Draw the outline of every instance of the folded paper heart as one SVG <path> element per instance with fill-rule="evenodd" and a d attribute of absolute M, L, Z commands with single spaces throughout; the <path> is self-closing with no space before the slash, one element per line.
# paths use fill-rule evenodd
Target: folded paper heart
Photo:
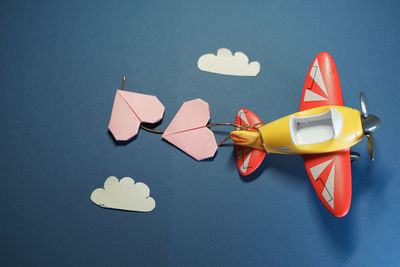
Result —
<path fill-rule="evenodd" d="M 150 123 L 155 123 L 161 120 L 165 109 L 163 105 L 156 96 L 149 95 L 125 91 L 117 90 L 115 97 L 111 116 L 108 128 L 111 132 L 117 141 L 126 141 L 133 137 L 137 134 L 141 122 Z"/>
<path fill-rule="evenodd" d="M 217 149 L 216 141 L 213 132 L 206 127 L 205 127 L 210 118 L 210 111 L 208 103 L 199 98 L 190 101 L 184 102 L 179 110 L 161 137 L 177 147 L 197 160 L 202 160 L 208 158 L 213 157 Z"/>

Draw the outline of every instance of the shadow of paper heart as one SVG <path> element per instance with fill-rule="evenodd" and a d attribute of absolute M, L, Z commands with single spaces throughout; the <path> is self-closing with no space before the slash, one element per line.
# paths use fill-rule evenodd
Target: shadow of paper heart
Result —
<path fill-rule="evenodd" d="M 122 141 L 116 140 L 114 136 L 110 130 L 107 130 L 107 132 L 110 138 L 113 142 L 115 146 L 123 146 L 127 145 L 133 141 L 137 139 L 138 135 L 136 135 L 131 138 L 127 140 Z"/>

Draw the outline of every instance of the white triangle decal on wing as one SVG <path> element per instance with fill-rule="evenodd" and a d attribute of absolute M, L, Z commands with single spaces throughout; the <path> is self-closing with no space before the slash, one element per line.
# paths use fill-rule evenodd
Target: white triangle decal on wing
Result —
<path fill-rule="evenodd" d="M 330 160 L 326 161 L 315 166 L 311 168 L 310 167 L 310 171 L 315 181 L 319 176 L 325 169 L 333 160 L 333 159 Z"/>
<path fill-rule="evenodd" d="M 328 95 L 328 94 L 324 83 L 320 69 L 318 62 L 318 60 L 316 59 L 313 65 L 313 67 L 311 71 L 310 70 L 310 75 L 322 90 L 326 95 L 327 97 Z"/>
<path fill-rule="evenodd" d="M 323 97 L 318 94 L 315 93 L 308 89 L 307 88 L 305 94 L 304 98 L 304 102 L 313 101 L 327 101 L 327 99 Z"/>
<path fill-rule="evenodd" d="M 322 193 L 322 195 L 331 207 L 334 209 L 334 180 L 335 168 L 335 164 L 333 164 L 332 168 L 329 175 L 325 185 L 325 187 Z"/>
<path fill-rule="evenodd" d="M 240 170 L 244 173 L 248 172 L 247 171 L 248 166 L 251 155 L 252 152 L 250 152 L 246 159 L 243 162 L 240 168 Z"/>
<path fill-rule="evenodd" d="M 245 114 L 243 110 L 240 110 L 238 114 L 238 115 L 241 119 L 242 120 L 248 125 L 249 125 L 247 118 L 245 115 Z"/>
<path fill-rule="evenodd" d="M 308 74 L 312 77 L 313 81 L 317 70 L 319 68 L 318 66 L 318 62 L 316 65 L 314 62 L 314 64 L 311 70 L 310 69 L 310 74 Z"/>

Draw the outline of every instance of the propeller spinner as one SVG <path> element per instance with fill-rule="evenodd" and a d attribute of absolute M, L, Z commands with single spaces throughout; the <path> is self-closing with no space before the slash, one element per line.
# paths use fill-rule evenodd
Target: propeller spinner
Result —
<path fill-rule="evenodd" d="M 375 152 L 373 134 L 372 132 L 376 130 L 379 126 L 381 124 L 381 120 L 376 116 L 370 113 L 368 109 L 368 105 L 367 100 L 365 94 L 361 91 L 360 95 L 361 115 L 362 113 L 361 120 L 364 133 L 364 134 L 367 138 L 368 148 L 370 159 L 372 161 L 374 160 L 374 156 Z"/>

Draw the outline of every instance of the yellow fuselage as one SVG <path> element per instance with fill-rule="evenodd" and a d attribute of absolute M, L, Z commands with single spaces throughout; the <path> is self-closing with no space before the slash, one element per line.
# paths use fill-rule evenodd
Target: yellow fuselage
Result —
<path fill-rule="evenodd" d="M 266 124 L 259 128 L 262 137 L 261 139 L 258 132 L 253 129 L 234 131 L 230 134 L 236 146 L 243 146 L 263 150 L 262 139 L 263 139 L 267 152 L 271 153 L 292 154 L 307 154 L 331 152 L 341 150 L 352 146 L 359 142 L 364 136 L 361 121 L 361 115 L 359 111 L 351 108 L 340 106 L 324 106 L 295 113 Z"/>

